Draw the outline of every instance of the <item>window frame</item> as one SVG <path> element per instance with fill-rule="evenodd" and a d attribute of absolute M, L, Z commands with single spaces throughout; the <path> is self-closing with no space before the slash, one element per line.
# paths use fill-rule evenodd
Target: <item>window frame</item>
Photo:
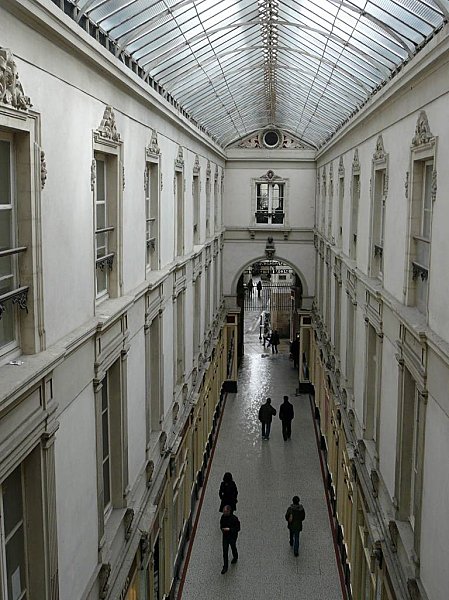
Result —
<path fill-rule="evenodd" d="M 251 224 L 259 228 L 280 228 L 288 226 L 288 208 L 289 186 L 289 179 L 277 175 L 270 168 L 267 173 L 257 178 L 251 179 Z M 275 207 L 274 209 L 272 190 L 275 185 L 280 185 L 282 193 L 282 209 L 277 216 Z M 261 195 L 259 192 L 259 186 L 268 184 L 268 206 L 266 211 L 259 210 L 258 202 Z M 267 222 L 257 222 L 258 214 L 266 212 Z M 282 223 L 272 222 L 276 216 L 278 218 L 282 216 Z"/>
<path fill-rule="evenodd" d="M 369 272 L 371 276 L 383 281 L 384 261 L 385 227 L 385 221 L 386 207 L 388 195 L 389 169 L 389 156 L 384 149 L 382 134 L 377 138 L 376 149 L 372 159 L 371 186 L 370 248 L 369 263 Z"/>

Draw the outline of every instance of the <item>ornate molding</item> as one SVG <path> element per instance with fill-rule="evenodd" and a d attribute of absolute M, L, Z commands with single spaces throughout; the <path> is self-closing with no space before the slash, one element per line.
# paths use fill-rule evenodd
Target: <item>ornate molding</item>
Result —
<path fill-rule="evenodd" d="M 96 260 L 96 268 L 99 268 L 102 272 L 106 267 L 111 271 L 113 267 L 114 257 L 114 253 L 112 253 L 107 255 Z"/>
<path fill-rule="evenodd" d="M 388 524 L 388 528 L 390 537 L 391 548 L 393 552 L 397 552 L 397 545 L 399 537 L 399 531 L 395 520 L 390 520 Z"/>
<path fill-rule="evenodd" d="M 177 421 L 179 413 L 179 404 L 180 403 L 176 402 L 173 404 L 172 413 L 172 422 L 174 423 Z"/>
<path fill-rule="evenodd" d="M 125 187 L 125 168 L 123 162 L 122 164 L 122 188 L 124 191 Z"/>
<path fill-rule="evenodd" d="M 380 482 L 378 472 L 374 469 L 372 469 L 370 475 L 371 482 L 372 486 L 372 492 L 374 497 L 376 498 L 378 497 L 379 487 Z"/>
<path fill-rule="evenodd" d="M 343 156 L 340 156 L 338 170 L 338 177 L 340 178 L 344 178 L 345 174 L 344 162 L 343 161 Z"/>
<path fill-rule="evenodd" d="M 102 120 L 97 132 L 102 138 L 110 140 L 114 142 L 120 142 L 120 135 L 117 131 L 115 119 L 115 114 L 112 106 L 109 105 L 105 108 Z"/>
<path fill-rule="evenodd" d="M 20 83 L 16 64 L 11 51 L 7 48 L 0 47 L 0 102 L 15 109 L 20 110 L 27 111 L 32 105 L 29 97 L 25 95 L 21 82 Z"/>
<path fill-rule="evenodd" d="M 107 597 L 109 589 L 109 585 L 108 581 L 111 573 L 111 563 L 103 563 L 101 566 L 98 577 L 99 581 L 99 600 L 103 600 Z"/>
<path fill-rule="evenodd" d="M 90 178 L 91 184 L 91 189 L 92 193 L 95 189 L 96 177 L 96 161 L 94 158 L 91 163 L 91 174 Z"/>
<path fill-rule="evenodd" d="M 40 152 L 40 172 L 41 186 L 41 190 L 43 190 L 44 189 L 47 177 L 47 168 L 45 156 L 45 153 L 42 149 Z"/>
<path fill-rule="evenodd" d="M 131 536 L 132 527 L 135 511 L 131 508 L 127 508 L 124 517 L 125 536 L 125 540 L 128 541 Z"/>
<path fill-rule="evenodd" d="M 431 198 L 433 202 L 435 201 L 437 192 L 437 171 L 435 170 L 434 169 L 432 173 L 431 192 Z"/>
<path fill-rule="evenodd" d="M 359 157 L 358 149 L 355 149 L 354 154 L 352 165 L 352 172 L 353 176 L 356 175 L 360 175 L 361 167 Z"/>
<path fill-rule="evenodd" d="M 214 180 L 214 182 L 217 182 L 218 181 L 218 177 L 219 173 L 218 165 L 215 165 Z"/>
<path fill-rule="evenodd" d="M 415 280 L 420 276 L 422 281 L 424 281 L 428 279 L 428 269 L 422 265 L 413 261 L 412 262 L 412 279 Z"/>
<path fill-rule="evenodd" d="M 148 146 L 146 146 L 145 150 L 146 158 L 158 158 L 161 152 L 159 147 L 158 144 L 158 139 L 156 130 L 152 130 L 152 132 L 150 142 Z"/>
<path fill-rule="evenodd" d="M 17 304 L 20 309 L 24 310 L 28 313 L 27 303 L 29 287 L 25 286 L 0 295 L 0 321 L 2 316 L 6 309 L 5 303 L 10 300 L 12 304 Z"/>
<path fill-rule="evenodd" d="M 147 487 L 149 487 L 152 481 L 155 466 L 153 460 L 149 460 L 146 465 L 146 479 Z"/>
<path fill-rule="evenodd" d="M 265 128 L 261 131 L 256 132 L 245 138 L 236 142 L 233 147 L 249 149 L 264 149 L 268 148 L 263 141 L 263 137 L 266 132 L 271 130 L 276 131 L 279 137 L 279 143 L 274 147 L 268 149 L 306 149 L 310 147 L 297 137 L 283 131 L 276 127 L 268 127 L 270 128 Z"/>
<path fill-rule="evenodd" d="M 405 194 L 405 198 L 408 199 L 409 191 L 409 171 L 407 171 L 406 174 L 405 183 L 404 181 Z"/>
<path fill-rule="evenodd" d="M 381 161 L 386 160 L 386 156 L 387 156 L 384 148 L 384 144 L 382 135 L 379 135 L 376 142 L 376 148 L 373 156 L 373 160 L 377 161 Z"/>
<path fill-rule="evenodd" d="M 265 255 L 266 255 L 268 259 L 272 259 L 275 253 L 275 246 L 273 241 L 273 237 L 269 236 L 271 237 L 268 237 L 265 249 Z"/>
<path fill-rule="evenodd" d="M 167 434 L 165 431 L 161 431 L 159 438 L 159 449 L 161 456 L 163 456 L 166 450 Z"/>
<path fill-rule="evenodd" d="M 206 172 L 206 180 L 210 179 L 211 177 L 211 165 L 209 160 L 207 161 Z"/>
<path fill-rule="evenodd" d="M 281 177 L 276 175 L 273 170 L 270 169 L 263 175 L 258 178 L 258 181 L 266 181 L 270 182 L 279 181 L 283 181 L 285 180 Z"/>
<path fill-rule="evenodd" d="M 178 151 L 177 156 L 175 160 L 175 169 L 179 170 L 183 170 L 184 166 L 184 157 L 183 150 L 182 146 L 178 146 Z"/>
<path fill-rule="evenodd" d="M 434 137 L 430 130 L 427 116 L 425 111 L 421 111 L 418 118 L 415 130 L 415 134 L 412 140 L 412 146 L 415 147 L 425 144 L 431 141 Z"/>
<path fill-rule="evenodd" d="M 199 176 L 200 174 L 201 167 L 200 166 L 199 156 L 197 155 L 196 154 L 193 169 L 193 176 Z"/>

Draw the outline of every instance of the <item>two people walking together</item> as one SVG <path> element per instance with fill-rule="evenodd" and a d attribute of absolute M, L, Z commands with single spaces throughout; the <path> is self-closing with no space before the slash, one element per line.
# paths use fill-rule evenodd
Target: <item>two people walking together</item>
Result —
<path fill-rule="evenodd" d="M 267 398 L 265 403 L 261 405 L 258 415 L 259 420 L 262 426 L 262 439 L 269 440 L 271 428 L 272 419 L 277 413 L 276 409 L 271 404 L 271 398 Z M 291 439 L 291 423 L 294 417 L 294 410 L 293 406 L 289 401 L 288 396 L 284 396 L 279 412 L 279 417 L 282 423 L 282 432 L 284 441 Z"/>

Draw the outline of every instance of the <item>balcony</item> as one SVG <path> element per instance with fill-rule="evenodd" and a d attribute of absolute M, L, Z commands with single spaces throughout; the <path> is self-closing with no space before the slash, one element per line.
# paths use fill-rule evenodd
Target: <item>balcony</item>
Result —
<path fill-rule="evenodd" d="M 256 224 L 282 225 L 284 222 L 284 217 L 285 213 L 281 210 L 275 210 L 274 212 L 262 211 L 257 211 L 255 214 Z"/>

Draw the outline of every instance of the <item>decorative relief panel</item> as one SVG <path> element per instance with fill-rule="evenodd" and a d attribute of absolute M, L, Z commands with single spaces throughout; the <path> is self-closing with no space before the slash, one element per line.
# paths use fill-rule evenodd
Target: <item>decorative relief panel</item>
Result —
<path fill-rule="evenodd" d="M 147 146 L 145 150 L 147 159 L 154 158 L 158 158 L 160 154 L 160 149 L 158 145 L 158 139 L 156 130 L 152 130 L 152 132 L 150 142 L 148 146 Z"/>
<path fill-rule="evenodd" d="M 357 148 L 354 153 L 354 155 L 352 165 L 352 174 L 355 175 L 359 175 L 360 173 L 361 167 L 359 159 L 359 155 L 358 150 Z"/>
<path fill-rule="evenodd" d="M 338 175 L 339 178 L 344 178 L 345 174 L 345 170 L 344 166 L 343 157 L 341 156 L 339 160 Z"/>
<path fill-rule="evenodd" d="M 193 175 L 195 176 L 199 176 L 200 174 L 200 164 L 199 157 L 200 156 L 196 155 L 193 169 Z"/>
<path fill-rule="evenodd" d="M 101 138 L 113 141 L 114 142 L 120 142 L 120 135 L 117 131 L 115 119 L 115 114 L 112 106 L 107 106 L 104 111 L 104 114 L 100 125 L 96 132 Z"/>
<path fill-rule="evenodd" d="M 47 168 L 45 156 L 45 152 L 42 150 L 40 150 L 40 171 L 41 187 L 42 191 L 44 189 L 47 177 Z"/>
<path fill-rule="evenodd" d="M 431 132 L 427 116 L 425 111 L 421 111 L 419 115 L 415 130 L 415 134 L 412 140 L 412 146 L 414 147 L 429 143 L 434 137 Z"/>
<path fill-rule="evenodd" d="M 15 109 L 27 111 L 32 105 L 29 97 L 25 95 L 17 70 L 17 67 L 10 49 L 0 47 L 0 102 Z"/>
<path fill-rule="evenodd" d="M 376 161 L 382 161 L 386 159 L 386 155 L 385 151 L 384 146 L 382 135 L 379 135 L 376 142 L 376 148 L 374 153 L 373 158 Z"/>
<path fill-rule="evenodd" d="M 178 152 L 177 156 L 175 160 L 175 169 L 178 170 L 183 170 L 184 166 L 184 160 L 183 149 L 180 145 L 178 148 Z"/>
<path fill-rule="evenodd" d="M 261 148 L 278 149 L 303 149 L 310 148 L 310 146 L 306 144 L 297 137 L 282 131 L 277 128 L 272 128 L 269 130 L 264 130 L 253 134 L 235 143 L 233 146 L 240 148 L 257 149 Z M 264 142 L 264 137 L 267 132 L 272 130 L 275 131 L 278 137 L 278 141 L 275 145 L 267 146 Z"/>
<path fill-rule="evenodd" d="M 207 161 L 206 174 L 206 180 L 211 178 L 211 165 L 209 160 Z"/>

